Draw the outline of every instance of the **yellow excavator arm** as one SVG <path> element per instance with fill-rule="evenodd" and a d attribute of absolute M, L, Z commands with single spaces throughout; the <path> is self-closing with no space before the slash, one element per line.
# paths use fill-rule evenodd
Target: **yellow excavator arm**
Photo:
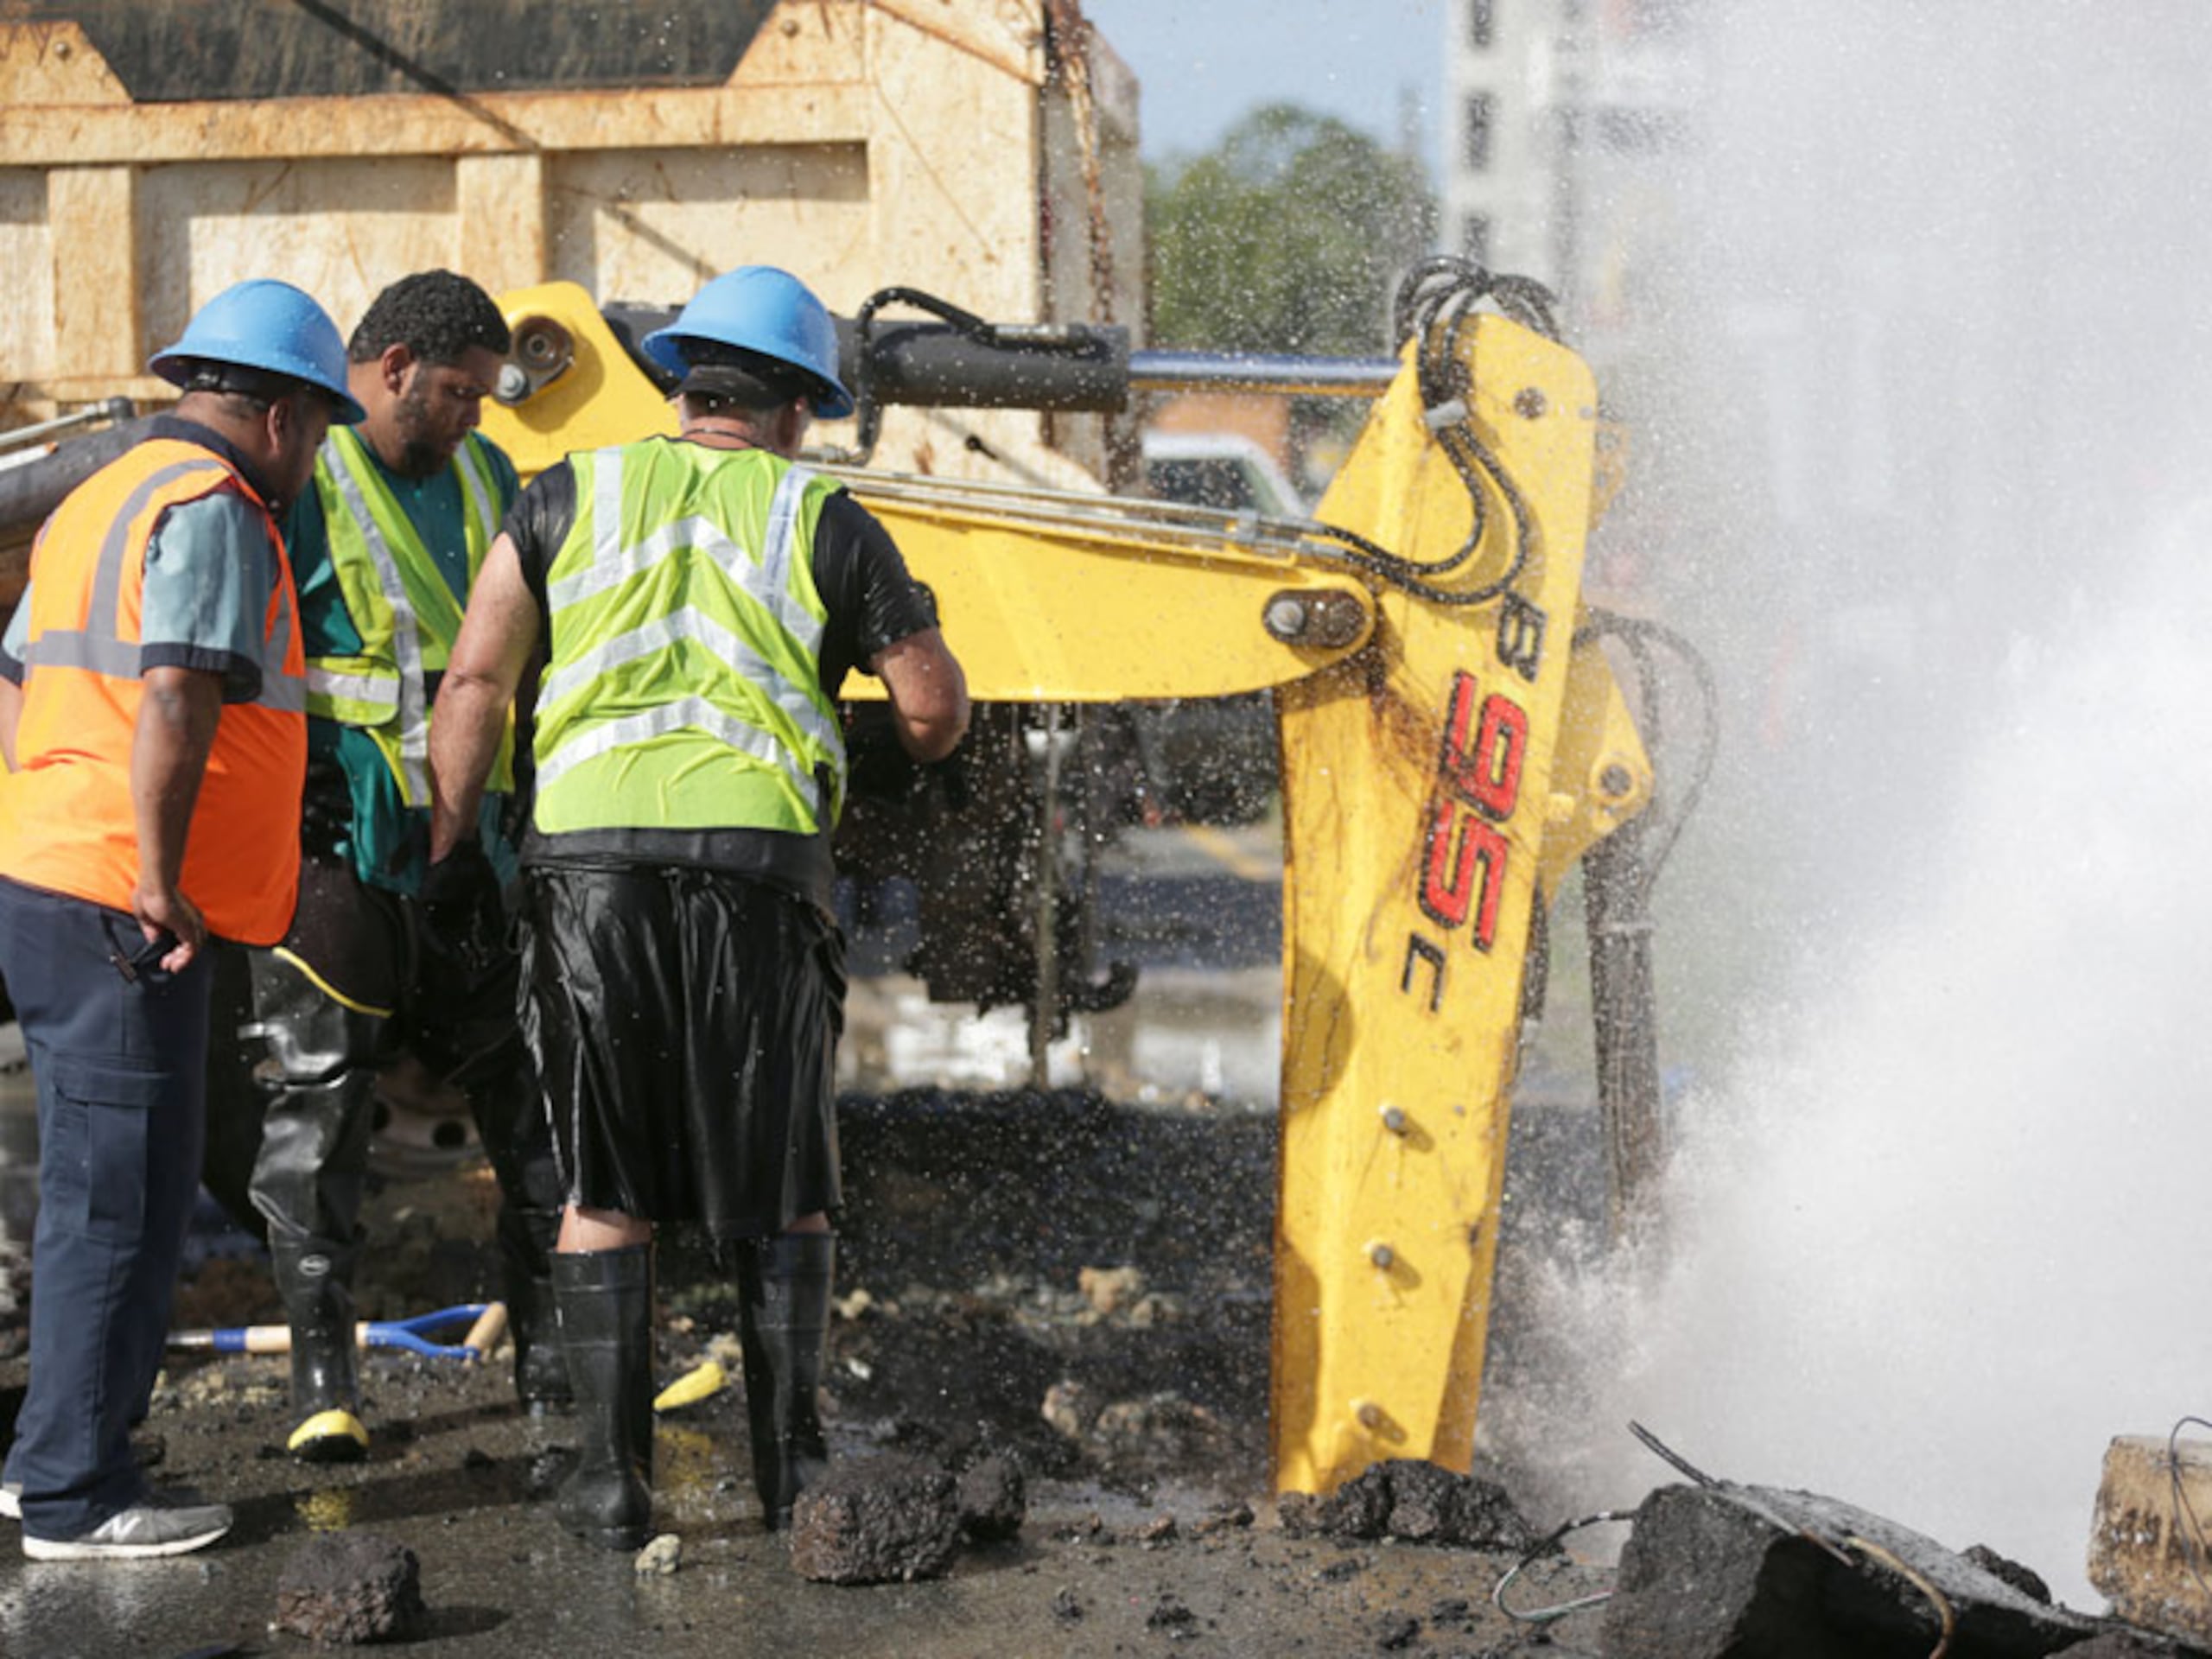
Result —
<path fill-rule="evenodd" d="M 1503 315 L 1466 313 L 1415 338 L 1313 523 L 1280 523 L 1132 500 L 855 472 L 845 476 L 938 596 L 945 632 L 979 700 L 1061 704 L 1212 696 L 1273 688 L 1280 724 L 1284 824 L 1284 1030 L 1272 1403 L 1273 1465 L 1279 1488 L 1325 1491 L 1382 1458 L 1421 1457 L 1463 1471 L 1471 1464 L 1532 920 L 1575 860 L 1649 803 L 1652 772 L 1605 656 L 1581 626 L 1580 586 L 1599 423 L 1592 376 L 1572 351 Z M 568 451 L 675 429 L 668 409 L 581 289 L 558 284 L 505 296 L 518 340 L 508 404 L 487 414 L 486 429 L 530 475 Z"/>
<path fill-rule="evenodd" d="M 1470 395 L 1446 415 L 1464 423 L 1471 478 L 1438 440 L 1410 365 L 1384 396 L 1317 515 L 1403 557 L 1441 563 L 1481 532 L 1459 568 L 1377 583 L 1375 638 L 1357 657 L 1287 686 L 1279 696 L 1285 823 L 1285 1025 L 1272 1413 L 1275 1479 L 1285 1489 L 1325 1491 L 1380 1459 L 1416 1456 L 1464 1471 L 1471 1459 L 1532 916 L 1571 861 L 1649 800 L 1650 769 L 1603 655 L 1575 639 L 1596 421 L 1594 386 L 1571 353 L 1500 317 L 1482 316 L 1458 341 Z"/>

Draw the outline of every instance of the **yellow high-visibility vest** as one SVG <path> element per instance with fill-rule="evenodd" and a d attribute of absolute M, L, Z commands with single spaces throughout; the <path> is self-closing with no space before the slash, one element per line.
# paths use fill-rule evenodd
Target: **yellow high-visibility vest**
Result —
<path fill-rule="evenodd" d="M 569 457 L 577 487 L 575 519 L 547 574 L 550 653 L 537 700 L 535 825 L 544 834 L 607 829 L 755 829 L 810 835 L 833 828 L 842 805 L 846 759 L 837 709 L 818 683 L 826 608 L 812 579 L 813 538 L 823 502 L 840 486 L 764 449 L 727 450 L 658 438 Z"/>
<path fill-rule="evenodd" d="M 427 809 L 430 804 L 428 764 L 429 706 L 426 677 L 443 671 L 464 610 L 354 427 L 333 427 L 317 459 L 315 478 L 334 572 L 347 614 L 360 643 L 358 653 L 320 653 L 308 659 L 308 713 L 365 731 L 384 753 L 408 807 Z M 461 497 L 468 580 L 472 587 L 499 526 L 499 490 L 485 444 L 474 432 L 466 436 L 452 463 Z M 512 735 L 503 739 L 490 785 L 493 792 L 512 792 Z"/>

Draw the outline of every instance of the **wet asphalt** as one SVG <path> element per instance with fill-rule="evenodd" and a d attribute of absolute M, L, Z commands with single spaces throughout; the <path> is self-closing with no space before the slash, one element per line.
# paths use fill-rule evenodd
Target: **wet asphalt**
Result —
<path fill-rule="evenodd" d="M 429 1619 L 404 1650 L 487 1656 L 551 1653 L 692 1656 L 816 1651 L 858 1655 L 1427 1653 L 1518 1652 L 1524 1634 L 1487 1607 L 1488 1591 L 1510 1562 L 1493 1556 L 1381 1542 L 1350 1547 L 1284 1535 L 1259 1492 L 1249 1526 L 1217 1518 L 1231 1492 L 1163 1484 L 1141 1498 L 1078 1482 L 1033 1482 L 1027 1523 L 1012 1542 L 969 1549 L 945 1580 L 850 1588 L 808 1582 L 793 1573 L 782 1538 L 764 1532 L 743 1471 L 742 1404 L 728 1393 L 661 1424 L 657 1443 L 656 1528 L 682 1540 L 677 1572 L 639 1574 L 630 1554 L 603 1551 L 562 1533 L 549 1501 L 574 1446 L 569 1419 L 526 1417 L 512 1402 L 502 1368 L 372 1356 L 364 1378 L 375 1445 L 365 1463 L 336 1470 L 300 1466 L 278 1451 L 288 1426 L 280 1360 L 230 1358 L 193 1368 L 164 1384 L 151 1421 L 165 1446 L 156 1476 L 232 1503 L 238 1520 L 232 1535 L 196 1555 L 129 1564 L 29 1563 L 0 1539 L 0 1651 L 28 1659 L 305 1652 L 310 1644 L 274 1629 L 278 1579 L 312 1533 L 346 1526 L 404 1546 L 416 1556 Z M 1522 1586 L 1537 1602 L 1580 1592 L 1603 1575 L 1583 1571 Z M 845 1423 L 837 1431 L 839 1456 L 869 1451 L 868 1426 Z M 1572 1624 L 1556 1631 L 1551 1653 L 1583 1653 Z M 21 1360 L 0 1367 L 0 1389 L 21 1381 Z"/>
<path fill-rule="evenodd" d="M 678 1569 L 664 1576 L 562 1534 L 550 1500 L 574 1454 L 572 1420 L 526 1415 L 514 1402 L 503 1357 L 477 1366 L 376 1351 L 363 1360 L 369 1458 L 346 1468 L 308 1468 L 283 1452 L 289 1421 L 282 1359 L 178 1357 L 163 1377 L 148 1427 L 162 1448 L 153 1478 L 233 1505 L 233 1533 L 204 1553 L 127 1565 L 26 1562 L 0 1522 L 0 1656 L 26 1659 L 306 1652 L 308 1643 L 275 1627 L 279 1577 L 313 1534 L 351 1527 L 407 1547 L 417 1558 L 428 1619 L 403 1650 L 441 1654 L 716 1655 L 817 1651 L 857 1655 L 1516 1653 L 1540 1638 L 1551 1654 L 1595 1653 L 1596 1618 L 1582 1613 L 1546 1630 L 1506 1619 L 1487 1600 L 1510 1560 L 1383 1541 L 1348 1547 L 1283 1534 L 1254 1459 L 1232 1456 L 1140 1482 L 1031 1477 L 1029 1520 L 1012 1542 L 969 1548 L 944 1580 L 857 1588 L 812 1584 L 793 1573 L 783 1540 L 763 1530 L 749 1487 L 742 1402 L 734 1388 L 659 1422 L 655 1528 L 682 1541 Z M 1084 1076 L 1112 1097 L 1173 1109 L 1204 1100 L 1231 1103 L 1249 1163 L 1251 1128 L 1270 1111 L 1279 1025 L 1269 870 L 1224 872 L 1205 849 L 1163 836 L 1125 873 L 1119 906 L 1147 974 L 1131 1008 L 1084 1022 L 1053 1053 L 1055 1083 Z M 911 984 L 878 976 L 895 960 L 895 942 L 859 959 L 842 1087 L 860 1091 L 931 1083 L 954 1089 L 999 1089 L 1027 1078 L 1027 1037 L 1012 1010 L 985 1020 L 926 1005 Z M 35 1193 L 26 1078 L 0 1075 L 0 1355 L 7 1350 L 10 1258 L 20 1261 Z M 1027 1414 L 1027 1395 L 988 1402 L 992 1379 L 939 1363 L 925 1384 L 941 1418 L 977 1415 Z M 833 1453 L 850 1457 L 912 1440 L 899 1413 L 854 1410 L 832 1419 Z M 1564 1600 L 1603 1580 L 1601 1568 L 1548 1568 L 1520 1591 L 1525 1601 Z M 918 1237 L 906 1257 L 878 1241 L 874 1262 L 893 1284 L 909 1270 L 931 1277 Z M 883 1371 L 921 1332 L 893 1324 L 867 1351 Z M 10 1414 L 27 1367 L 21 1354 L 0 1359 L 0 1421 Z M 386 1219 L 448 1188 L 427 1180 L 386 1194 Z M 1249 1376 L 1214 1408 L 1262 1412 Z M 1249 1525 L 1220 1518 L 1242 1503 L 1254 1516 Z M 924 1192 L 920 1211 L 948 1205 Z"/>

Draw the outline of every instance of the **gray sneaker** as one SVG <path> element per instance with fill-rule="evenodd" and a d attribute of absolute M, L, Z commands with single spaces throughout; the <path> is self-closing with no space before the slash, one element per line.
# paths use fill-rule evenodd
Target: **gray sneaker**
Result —
<path fill-rule="evenodd" d="M 174 1555 L 196 1550 L 219 1540 L 232 1527 L 232 1510 L 223 1504 L 165 1504 L 150 1500 L 114 1514 L 88 1533 L 67 1540 L 41 1538 L 25 1531 L 22 1546 L 26 1557 L 38 1560 L 124 1560 Z"/>
<path fill-rule="evenodd" d="M 152 1468 L 163 1461 L 166 1451 L 165 1441 L 159 1435 L 133 1436 L 130 1443 L 136 1463 L 142 1469 Z M 0 1482 L 0 1519 L 21 1522 L 22 1482 Z M 188 1496 L 184 1488 L 173 1489 L 174 1495 L 181 1499 Z M 197 1495 L 192 1495 L 188 1501 L 198 1502 Z"/>

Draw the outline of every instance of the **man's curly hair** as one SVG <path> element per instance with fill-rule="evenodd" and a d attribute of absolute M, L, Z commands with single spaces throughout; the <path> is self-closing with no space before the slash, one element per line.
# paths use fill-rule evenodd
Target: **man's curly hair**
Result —
<path fill-rule="evenodd" d="M 491 298 L 478 284 L 455 273 L 440 270 L 410 275 L 390 285 L 377 296 L 353 334 L 347 347 L 350 361 L 362 363 L 374 360 L 393 344 L 403 344 L 419 359 L 437 365 L 457 365 L 468 349 L 480 346 L 504 357 L 512 344 L 509 327 Z"/>

